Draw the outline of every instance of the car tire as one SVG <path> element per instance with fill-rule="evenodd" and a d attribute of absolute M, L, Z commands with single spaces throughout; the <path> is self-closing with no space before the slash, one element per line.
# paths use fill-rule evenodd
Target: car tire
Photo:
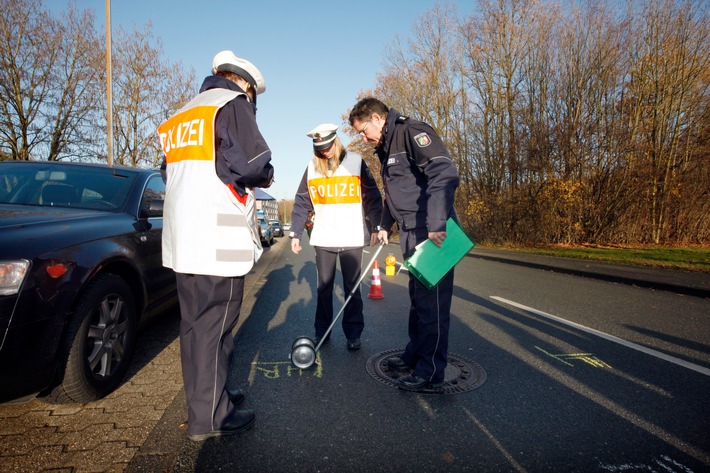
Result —
<path fill-rule="evenodd" d="M 63 347 L 62 356 L 64 363 L 59 385 L 51 391 L 50 397 L 53 402 L 68 402 L 83 403 L 103 398 L 117 387 L 126 373 L 132 358 L 137 330 L 137 315 L 132 292 L 124 280 L 116 275 L 106 274 L 97 277 L 88 287 L 81 297 L 69 326 Z"/>

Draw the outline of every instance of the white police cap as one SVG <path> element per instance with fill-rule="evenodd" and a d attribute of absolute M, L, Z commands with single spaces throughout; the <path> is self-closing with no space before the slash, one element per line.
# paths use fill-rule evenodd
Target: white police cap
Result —
<path fill-rule="evenodd" d="M 338 126 L 331 123 L 325 123 L 319 125 L 308 133 L 307 136 L 312 137 L 314 150 L 319 151 L 325 150 L 331 147 L 337 135 L 336 133 Z"/>
<path fill-rule="evenodd" d="M 213 64 L 212 73 L 215 74 L 220 71 L 228 71 L 236 74 L 243 78 L 253 86 L 257 96 L 266 91 L 266 85 L 263 77 L 259 70 L 250 62 L 244 59 L 236 57 L 232 51 L 226 50 L 216 54 L 213 60 Z"/>

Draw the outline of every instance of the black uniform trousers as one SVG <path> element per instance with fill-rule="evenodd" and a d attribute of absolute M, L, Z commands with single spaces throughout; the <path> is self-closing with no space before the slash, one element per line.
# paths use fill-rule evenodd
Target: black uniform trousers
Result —
<path fill-rule="evenodd" d="M 452 269 L 434 289 L 430 290 L 410 273 L 409 286 L 410 305 L 408 329 L 409 340 L 401 359 L 414 368 L 413 374 L 434 383 L 445 382 L 445 371 L 448 360 L 448 344 L 450 320 L 450 312 L 453 293 L 454 270 Z M 416 245 L 428 238 L 428 230 L 424 227 L 406 231 L 402 231 L 400 235 L 400 244 L 404 258 L 408 258 L 414 253 Z"/>
<path fill-rule="evenodd" d="M 357 283 L 361 275 L 362 248 L 339 249 L 319 247 L 315 247 L 317 274 L 317 306 L 314 326 L 316 338 L 323 336 L 333 320 L 333 292 L 337 261 L 339 258 L 343 282 L 346 299 Z M 342 328 L 347 339 L 359 338 L 364 328 L 363 304 L 359 284 L 342 314 Z"/>
<path fill-rule="evenodd" d="M 235 408 L 228 397 L 225 388 L 234 347 L 234 338 L 232 332 L 236 326 L 241 308 L 244 285 L 244 277 L 225 277 L 176 273 L 181 317 L 180 334 L 181 359 L 188 414 L 188 430 L 190 435 L 197 435 L 220 429 L 233 413 Z"/>

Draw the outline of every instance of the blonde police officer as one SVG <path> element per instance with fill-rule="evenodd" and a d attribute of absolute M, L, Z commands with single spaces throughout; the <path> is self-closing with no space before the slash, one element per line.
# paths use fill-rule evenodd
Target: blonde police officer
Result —
<path fill-rule="evenodd" d="M 361 335 L 364 328 L 363 305 L 359 288 L 355 288 L 361 274 L 362 250 L 367 243 L 376 244 L 376 230 L 372 235 L 367 221 L 379 224 L 382 213 L 382 201 L 381 194 L 365 162 L 360 155 L 346 150 L 337 135 L 338 126 L 331 123 L 324 123 L 316 127 L 307 134 L 313 141 L 313 155 L 305 171 L 295 197 L 292 219 L 291 243 L 292 251 L 297 254 L 302 250 L 300 241 L 309 213 L 315 211 L 315 216 L 309 242 L 315 247 L 317 274 L 317 305 L 314 325 L 316 345 L 318 344 L 333 320 L 333 292 L 336 264 L 339 258 L 345 294 L 349 294 L 355 289 L 349 303 L 343 312 L 342 328 L 347 340 L 347 350 L 358 350 L 361 346 Z"/>

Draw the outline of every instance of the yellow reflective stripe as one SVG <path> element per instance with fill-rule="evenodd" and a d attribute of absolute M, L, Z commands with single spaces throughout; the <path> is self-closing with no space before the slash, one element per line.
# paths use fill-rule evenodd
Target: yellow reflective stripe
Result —
<path fill-rule="evenodd" d="M 314 205 L 321 204 L 340 204 L 361 203 L 361 197 L 360 176 L 334 176 L 327 178 L 321 177 L 308 180 L 308 187 L 311 199 Z"/>
<path fill-rule="evenodd" d="M 211 105 L 192 107 L 175 115 L 159 126 L 158 130 L 161 146 L 166 156 L 167 163 L 174 163 L 186 160 L 214 160 L 213 120 L 220 107 Z"/>

